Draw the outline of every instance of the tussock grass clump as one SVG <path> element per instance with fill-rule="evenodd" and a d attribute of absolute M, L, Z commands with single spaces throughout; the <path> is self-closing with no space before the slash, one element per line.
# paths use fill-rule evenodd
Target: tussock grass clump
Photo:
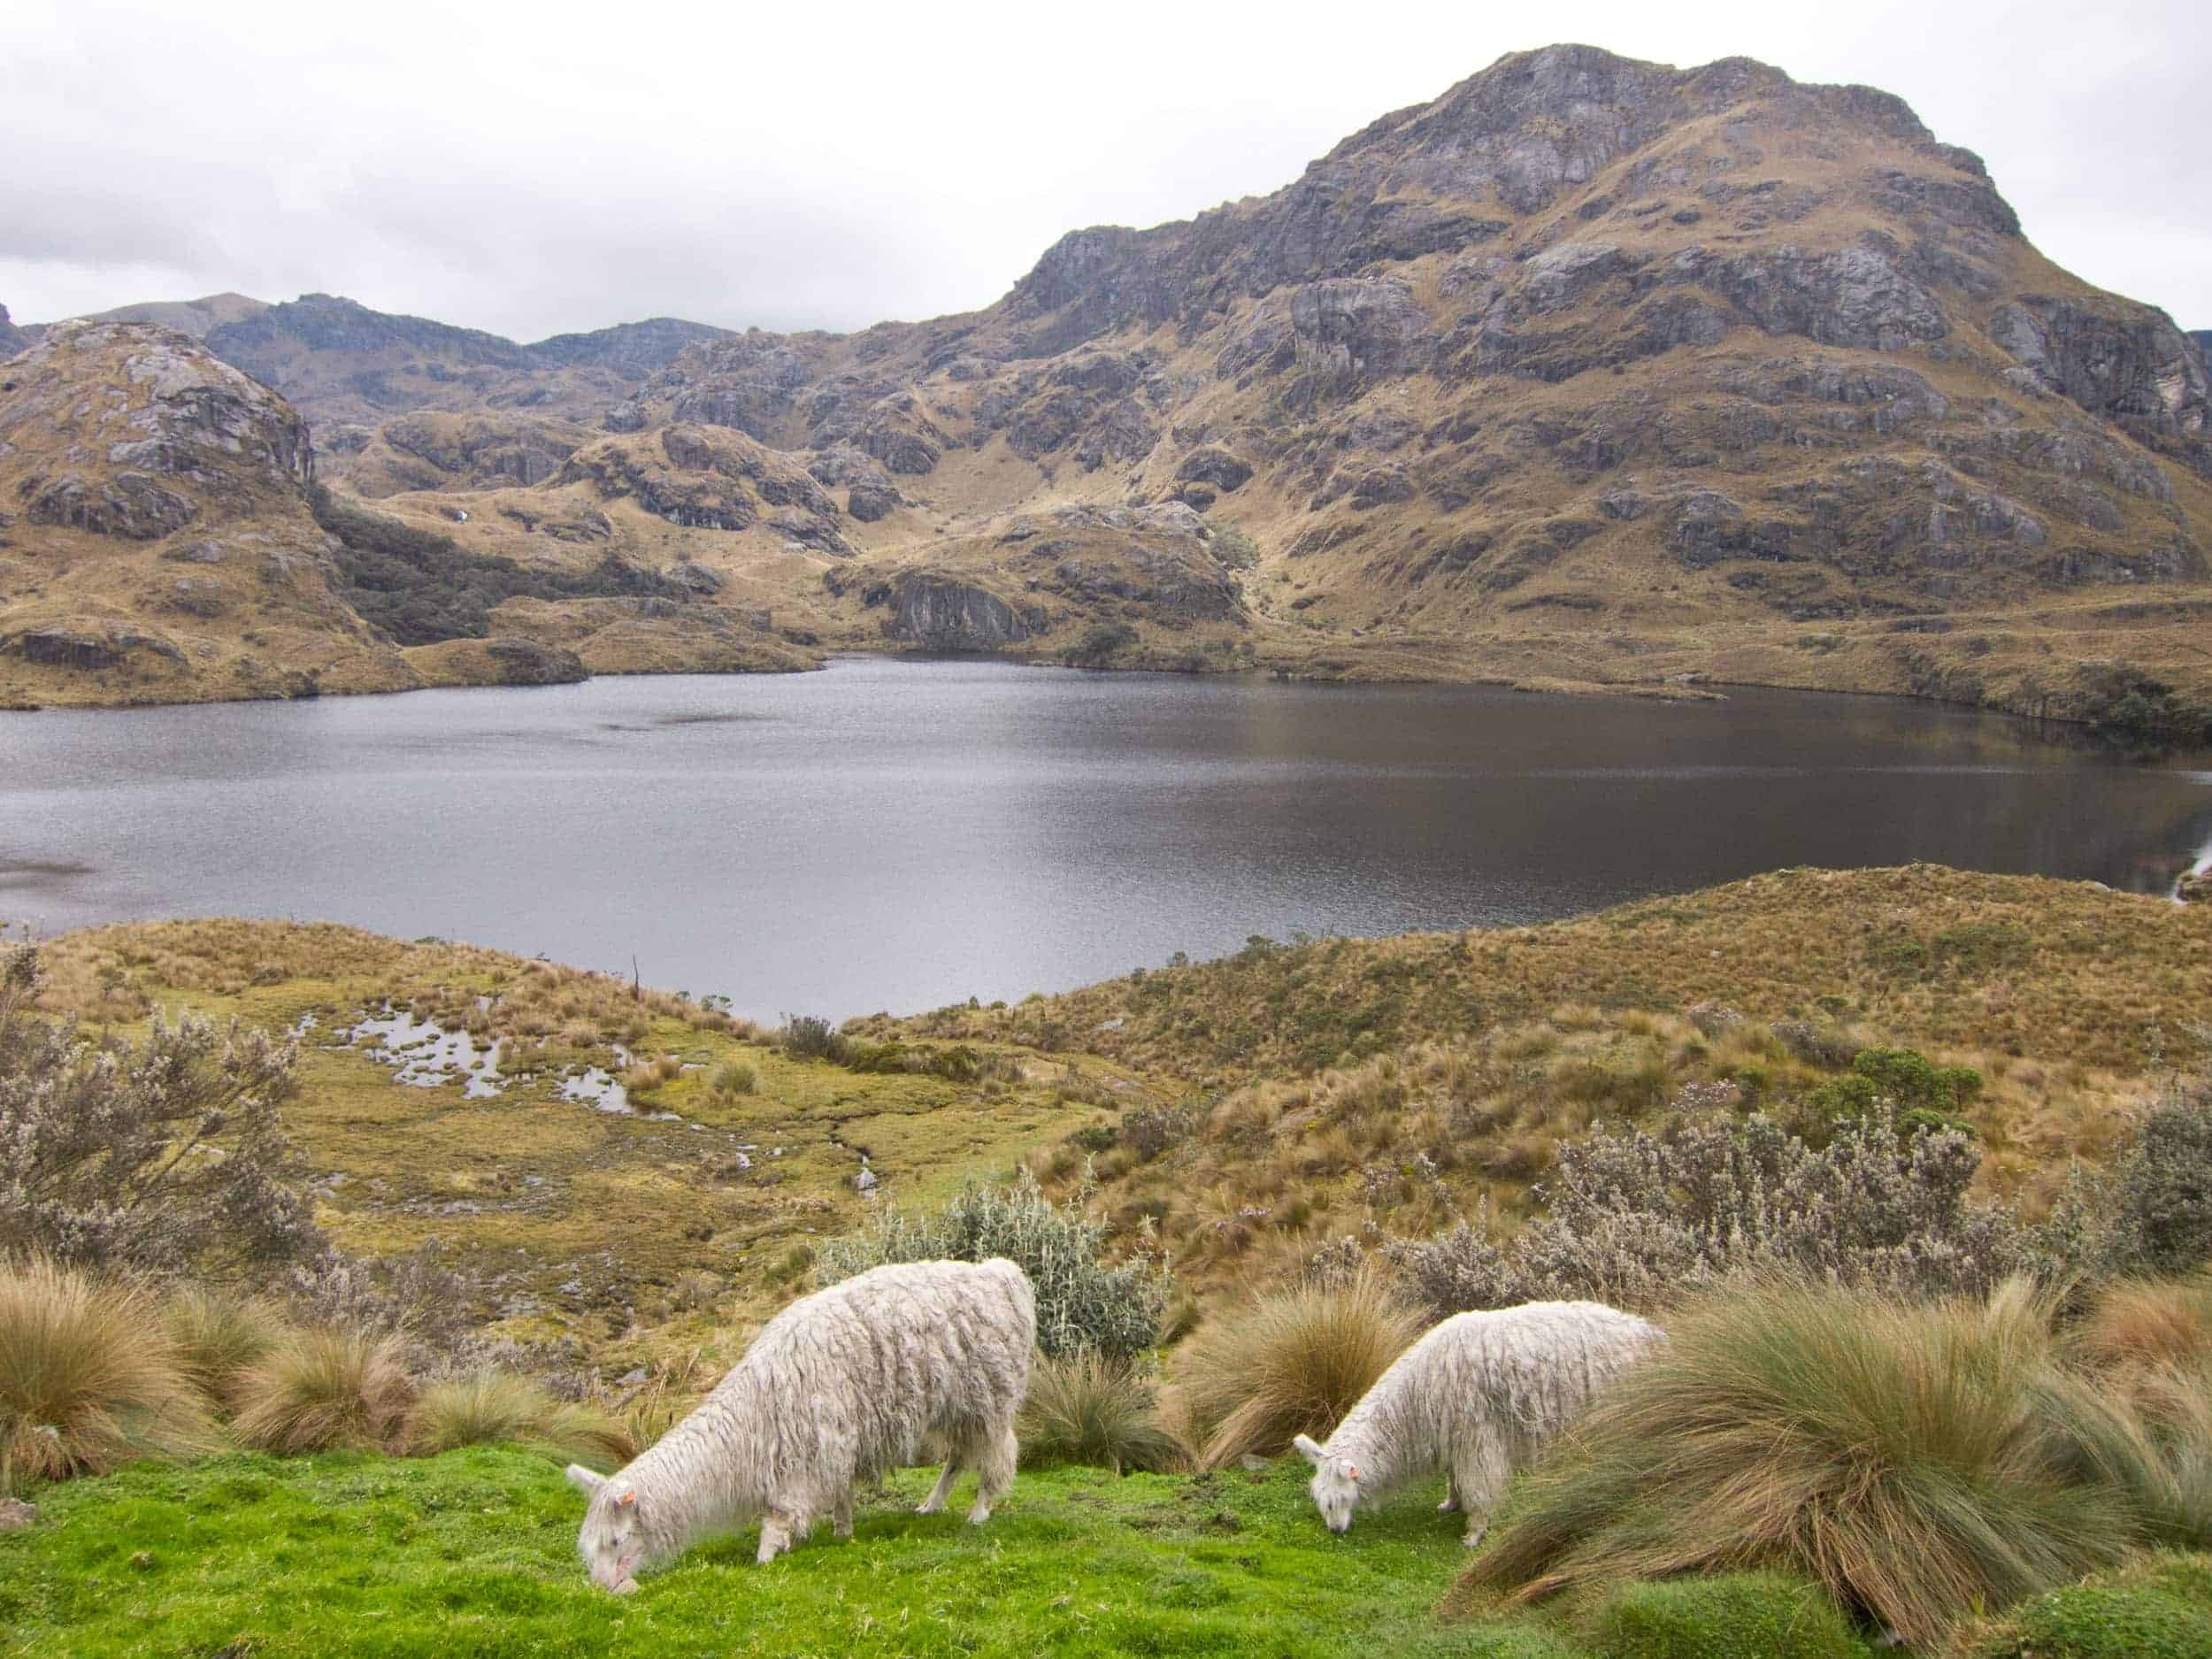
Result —
<path fill-rule="evenodd" d="M 1915 1646 L 1932 1646 L 1970 1609 L 2001 1607 L 2116 1562 L 2141 1531 L 2127 1501 L 2085 1463 L 2045 1414 L 2055 1381 L 2047 1303 L 2016 1281 L 1982 1299 L 1911 1305 L 1817 1284 L 1777 1279 L 1686 1303 L 1669 1318 L 1670 1345 L 1626 1375 L 1530 1483 L 1518 1513 L 1471 1571 L 1473 1581 L 1528 1599 L 1677 1574 L 1747 1566 L 1783 1567 L 1818 1580 L 1839 1605 L 1863 1609 Z"/>
<path fill-rule="evenodd" d="M 1287 1291 L 1263 1296 L 1201 1327 L 1184 1347 L 1177 1371 L 1192 1417 L 1206 1436 L 1198 1459 L 1202 1469 L 1219 1469 L 1246 1454 L 1277 1455 L 1301 1432 L 1323 1438 L 1421 1332 L 1419 1317 L 1392 1297 L 1386 1281 L 1363 1270 L 1335 1284 L 1303 1283 Z"/>
<path fill-rule="evenodd" d="M 757 1092 L 758 1074 L 756 1067 L 749 1062 L 731 1061 L 721 1065 L 713 1075 L 712 1088 L 717 1094 L 750 1095 Z"/>
<path fill-rule="evenodd" d="M 558 1462 L 575 1462 L 603 1471 L 618 1467 L 635 1455 L 637 1446 L 627 1427 L 586 1404 L 557 1400 L 535 1381 L 509 1372 L 485 1371 L 434 1385 L 417 1402 L 407 1423 L 406 1445 L 413 1455 L 430 1455 L 472 1445 L 511 1444 L 542 1453 Z"/>
<path fill-rule="evenodd" d="M 0 1494 L 27 1482 L 104 1472 L 134 1458 L 185 1455 L 211 1448 L 214 1438 L 199 1398 L 180 1368 L 178 1354 L 150 1296 L 134 1287 L 103 1282 L 82 1272 L 36 1260 L 22 1264 L 0 1264 Z"/>
<path fill-rule="evenodd" d="M 1116 1472 L 1172 1472 L 1190 1466 L 1189 1448 L 1162 1419 L 1155 1385 L 1124 1362 L 1085 1352 L 1039 1361 L 1018 1424 L 1023 1465 L 1040 1468 L 1068 1463 L 1105 1468 Z"/>
<path fill-rule="evenodd" d="M 242 1376 L 265 1357 L 285 1333 L 280 1317 L 265 1303 L 209 1287 L 186 1285 L 170 1293 L 161 1312 L 181 1373 L 210 1407 L 220 1410 L 235 1409 Z"/>
<path fill-rule="evenodd" d="M 296 1330 L 280 1342 L 239 1379 L 239 1407 L 231 1428 L 235 1438 L 248 1448 L 297 1455 L 342 1448 L 394 1449 L 402 1444 L 418 1389 L 406 1367 L 402 1339 L 331 1327 Z"/>

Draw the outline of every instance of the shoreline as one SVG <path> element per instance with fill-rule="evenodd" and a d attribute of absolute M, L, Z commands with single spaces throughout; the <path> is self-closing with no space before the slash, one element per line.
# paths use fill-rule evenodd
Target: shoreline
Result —
<path fill-rule="evenodd" d="M 1918 691 L 1863 686 L 1813 686 L 1775 680 L 1697 676 L 1609 681 L 1478 671 L 1462 674 L 1414 674 L 1383 672 L 1301 672 L 1287 665 L 1253 664 L 1217 670 L 1156 663 L 1075 664 L 1013 652 L 951 651 L 907 647 L 880 648 L 857 642 L 831 649 L 803 665 L 762 669 L 629 668 L 588 672 L 580 679 L 547 681 L 470 681 L 259 695 L 127 697 L 55 702 L 0 701 L 0 717 L 58 712 L 119 712 L 224 704 L 313 703 L 335 698 L 396 697 L 432 691 L 552 689 L 601 679 L 724 678 L 818 673 L 838 660 L 885 658 L 925 661 L 970 661 L 1101 674 L 1155 674 L 1196 680 L 1248 680 L 1305 686 L 1470 687 L 1594 701 L 1615 699 L 1688 704 L 1726 701 L 1729 691 L 1750 690 L 1877 698 L 1999 718 L 2030 727 L 2039 740 L 2057 746 L 2100 749 L 2139 762 L 2211 750 L 2182 746 L 2136 753 L 2092 737 L 2092 721 L 2051 713 L 2029 713 L 1995 703 L 1945 697 Z"/>

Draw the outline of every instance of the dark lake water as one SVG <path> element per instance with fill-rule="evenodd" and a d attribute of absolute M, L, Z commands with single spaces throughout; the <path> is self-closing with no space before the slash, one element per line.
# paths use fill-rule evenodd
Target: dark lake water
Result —
<path fill-rule="evenodd" d="M 602 678 L 577 686 L 123 711 L 0 715 L 0 918 L 48 933 L 100 920 L 221 913 L 342 920 L 408 937 L 434 933 L 626 972 L 634 952 L 649 984 L 731 995 L 741 1012 L 850 1014 L 1052 990 L 1294 930 L 1358 933 L 1542 919 L 1788 864 L 1855 865 L 1927 860 L 2159 889 L 2212 845 L 2212 769 L 2132 766 L 2039 742 L 2014 721 L 1890 700 L 1744 691 L 1717 705 L 1571 700 L 1461 687 L 1342 687 L 1023 668 L 995 663 L 858 659 L 795 677 Z"/>

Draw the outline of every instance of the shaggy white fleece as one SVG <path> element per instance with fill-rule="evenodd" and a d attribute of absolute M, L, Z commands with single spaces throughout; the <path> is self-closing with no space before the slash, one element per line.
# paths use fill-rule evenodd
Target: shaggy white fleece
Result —
<path fill-rule="evenodd" d="M 1454 1316 L 1431 1330 L 1396 1360 L 1342 1420 L 1325 1447 L 1301 1434 L 1295 1447 L 1315 1466 L 1311 1494 L 1332 1532 L 1345 1532 L 1359 1503 L 1374 1502 L 1401 1483 L 1442 1470 L 1451 1478 L 1444 1511 L 1466 1510 L 1468 1545 L 1480 1541 L 1489 1515 L 1510 1475 L 1587 1407 L 1599 1392 L 1655 1344 L 1665 1340 L 1657 1325 L 1594 1302 L 1548 1302 Z"/>
<path fill-rule="evenodd" d="M 1017 1453 L 1013 1423 L 1027 1388 L 1036 1327 L 1033 1288 L 1019 1266 L 1002 1259 L 975 1264 L 942 1261 L 878 1267 L 795 1302 L 777 1315 L 703 1402 L 647 1452 L 604 1479 L 572 1464 L 567 1475 L 590 1499 L 578 1543 L 595 1582 L 618 1594 L 634 1590 L 636 1571 L 671 1561 L 703 1537 L 762 1521 L 758 1561 L 767 1562 L 804 1536 L 820 1515 L 832 1514 L 839 1538 L 850 1537 L 854 1485 L 923 1459 L 926 1442 L 950 1446 L 943 1473 L 921 1511 L 937 1512 L 963 1467 L 978 1468 L 981 1484 L 969 1521 L 980 1525 L 1013 1478 Z"/>

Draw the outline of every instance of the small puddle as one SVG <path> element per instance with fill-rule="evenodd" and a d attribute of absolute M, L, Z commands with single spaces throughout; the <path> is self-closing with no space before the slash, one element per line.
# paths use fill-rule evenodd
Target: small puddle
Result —
<path fill-rule="evenodd" d="M 411 1010 L 393 1010 L 388 1004 L 381 1017 L 362 1018 L 344 1033 L 349 1044 L 357 1047 L 373 1038 L 371 1057 L 394 1069 L 394 1081 L 407 1087 L 434 1087 L 461 1081 L 467 1098 L 490 1098 L 501 1094 L 506 1085 L 497 1068 L 501 1042 L 496 1039 L 481 1050 L 468 1031 L 446 1032 L 434 1021 L 415 1019 Z"/>

